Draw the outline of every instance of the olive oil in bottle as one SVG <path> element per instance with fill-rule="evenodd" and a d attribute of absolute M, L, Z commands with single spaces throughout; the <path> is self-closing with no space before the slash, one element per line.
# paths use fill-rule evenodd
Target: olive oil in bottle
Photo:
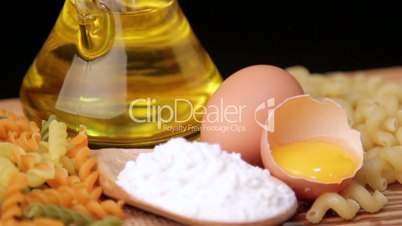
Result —
<path fill-rule="evenodd" d="M 140 147 L 151 146 L 177 136 L 192 138 L 197 137 L 204 104 L 221 83 L 221 77 L 212 61 L 197 39 L 176 0 L 152 0 L 118 1 L 105 0 L 101 3 L 90 0 L 66 0 L 60 15 L 48 38 L 24 78 L 20 93 L 25 113 L 30 118 L 38 122 L 54 114 L 62 121 L 66 122 L 70 131 L 78 131 L 81 124 L 86 126 L 90 143 L 97 146 L 119 146 Z"/>

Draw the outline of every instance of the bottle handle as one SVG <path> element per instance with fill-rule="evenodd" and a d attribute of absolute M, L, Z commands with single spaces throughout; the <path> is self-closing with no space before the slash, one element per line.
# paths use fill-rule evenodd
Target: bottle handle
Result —
<path fill-rule="evenodd" d="M 111 49 L 114 39 L 114 29 L 112 28 L 113 24 L 112 21 L 113 19 L 110 13 L 109 14 L 106 6 L 100 3 L 98 4 L 92 0 L 75 0 L 75 4 L 77 12 L 78 22 L 79 27 L 78 32 L 78 38 L 77 43 L 78 51 L 81 57 L 86 60 L 93 60 L 107 53 Z"/>

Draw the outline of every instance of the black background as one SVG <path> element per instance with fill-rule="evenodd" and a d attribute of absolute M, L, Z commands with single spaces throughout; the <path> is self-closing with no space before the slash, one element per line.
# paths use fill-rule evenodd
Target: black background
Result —
<path fill-rule="evenodd" d="M 223 77 L 227 77 L 238 69 L 255 64 L 271 64 L 283 67 L 294 65 L 304 65 L 314 72 L 319 72 L 343 70 L 353 70 L 402 65 L 402 20 L 398 5 L 373 3 L 373 5 L 366 4 L 353 7 L 346 3 L 331 4 L 326 1 L 321 5 L 317 4 L 309 6 L 293 2 L 283 6 L 279 6 L 267 1 L 248 1 L 178 0 L 197 36 L 209 53 L 220 71 Z M 8 14 L 2 13 L 0 18 L 1 22 L 1 34 L 5 40 L 2 44 L 1 49 L 0 71 L 1 75 L 0 98 L 17 97 L 20 84 L 25 73 L 44 42 L 59 14 L 63 4 L 64 0 L 53 0 L 49 1 L 6 1 L 11 6 L 3 6 L 3 12 L 9 8 Z"/>

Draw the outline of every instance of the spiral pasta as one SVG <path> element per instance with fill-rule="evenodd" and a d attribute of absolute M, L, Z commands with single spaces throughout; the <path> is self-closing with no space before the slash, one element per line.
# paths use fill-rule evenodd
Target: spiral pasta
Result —
<path fill-rule="evenodd" d="M 6 158 L 11 159 L 14 153 L 14 149 L 16 148 L 15 145 L 12 144 L 7 142 L 0 142 L 0 156 L 2 156 Z"/>
<path fill-rule="evenodd" d="M 4 198 L 3 197 L 4 192 L 5 192 L 10 178 L 13 173 L 13 172 L 17 171 L 17 168 L 15 166 L 9 159 L 2 156 L 0 156 L 0 199 Z"/>
<path fill-rule="evenodd" d="M 125 202 L 121 201 L 116 202 L 111 200 L 107 200 L 99 202 L 94 200 L 90 200 L 86 205 L 86 208 L 88 211 L 95 219 L 104 218 L 111 215 L 116 216 L 120 218 L 124 218 L 124 212 L 122 211 L 122 207 L 124 203 Z"/>
<path fill-rule="evenodd" d="M 9 137 L 9 141 L 19 146 L 25 150 L 26 151 L 34 151 L 38 149 L 39 147 L 39 143 L 41 140 L 41 136 L 39 132 L 36 132 L 30 133 L 26 131 L 24 131 L 19 134 L 18 138 L 16 133 L 10 133 Z"/>
<path fill-rule="evenodd" d="M 122 225 L 122 221 L 116 217 L 106 217 L 102 219 L 97 221 L 93 220 L 90 216 L 80 211 L 75 211 L 71 209 L 58 206 L 54 205 L 48 205 L 36 203 L 32 204 L 26 208 L 23 213 L 25 217 L 30 218 L 34 218 L 34 219 L 42 217 L 47 217 L 57 219 L 63 221 L 65 225 L 69 225 L 73 224 L 77 226 L 101 226 L 106 225 L 104 226 Z"/>
<path fill-rule="evenodd" d="M 59 162 L 60 157 L 64 155 L 67 151 L 67 133 L 66 131 L 67 129 L 65 124 L 61 122 L 57 122 L 56 120 L 52 120 L 49 126 L 49 136 L 48 140 L 49 146 L 49 152 L 51 159 L 55 162 L 53 163 L 58 164 Z"/>
<path fill-rule="evenodd" d="M 73 158 L 75 162 L 75 168 L 77 169 L 79 178 L 88 187 L 88 191 L 92 191 L 95 184 L 99 176 L 99 172 L 95 171 L 96 161 L 94 158 L 89 158 L 90 150 L 87 146 L 88 145 L 88 141 L 85 128 L 81 128 L 81 130 L 70 142 L 75 146 L 68 151 L 67 156 Z"/>
<path fill-rule="evenodd" d="M 27 187 L 28 185 L 26 176 L 16 170 L 11 176 L 9 180 L 8 187 L 4 193 L 4 197 L 3 202 L 1 208 L 1 222 L 12 222 L 16 221 L 16 218 L 22 216 L 22 212 L 19 205 L 25 202 L 25 200 L 21 190 Z"/>
<path fill-rule="evenodd" d="M 48 180 L 54 178 L 55 174 L 55 168 L 53 164 L 54 163 L 48 162 L 50 163 L 44 163 L 36 164 L 36 166 L 31 168 L 27 171 L 28 181 L 29 186 L 32 187 L 37 187 L 43 184 Z"/>
<path fill-rule="evenodd" d="M 23 213 L 25 217 L 29 218 L 48 217 L 58 219 L 64 222 L 65 225 L 73 224 L 77 226 L 84 226 L 89 225 L 94 221 L 89 216 L 83 213 L 78 211 L 74 211 L 70 209 L 54 205 L 47 205 L 36 203 L 25 208 Z"/>
<path fill-rule="evenodd" d="M 402 146 L 394 146 L 392 147 L 380 147 L 374 148 L 366 152 L 366 157 L 362 169 L 358 173 L 356 178 L 359 182 L 363 184 L 367 184 L 374 189 L 381 191 L 384 191 L 389 183 L 397 181 L 402 184 L 402 165 L 400 161 L 402 158 Z"/>
<path fill-rule="evenodd" d="M 53 204 L 62 206 L 67 207 L 71 207 L 77 203 L 86 203 L 89 201 L 90 197 L 83 184 L 76 184 L 78 185 L 68 186 L 64 185 L 57 188 L 58 189 L 46 188 L 48 189 L 35 190 L 27 194 L 27 199 L 29 203 L 33 203 L 38 202 L 46 204 Z"/>
<path fill-rule="evenodd" d="M 48 141 L 49 131 L 49 127 L 51 122 L 58 119 L 57 118 L 55 115 L 50 115 L 52 116 L 49 116 L 48 120 L 42 120 L 40 133 L 41 135 L 42 140 L 44 141 Z"/>
<path fill-rule="evenodd" d="M 342 191 L 341 195 L 346 198 L 356 200 L 363 209 L 368 212 L 373 213 L 378 212 L 388 201 L 386 197 L 382 193 L 377 190 L 371 195 L 369 191 L 361 185 L 360 185 L 356 183 L 352 183 L 343 191 Z"/>
<path fill-rule="evenodd" d="M 313 204 L 309 211 L 307 212 L 306 217 L 310 222 L 315 223 L 320 222 L 325 214 L 329 209 L 333 209 L 338 215 L 344 219 L 349 220 L 353 218 L 359 210 L 360 208 L 359 204 L 354 200 L 350 199 L 346 199 L 340 195 L 336 193 L 325 193 L 318 197 Z"/>
<path fill-rule="evenodd" d="M 31 133 L 39 131 L 39 129 L 34 122 L 28 121 L 26 118 L 22 117 L 17 117 L 14 113 L 6 111 L 7 110 L 1 109 L 0 110 L 0 140 L 7 141 L 10 133 L 15 133 L 18 137 L 22 132 L 26 131 L 25 132 Z"/>
<path fill-rule="evenodd" d="M 121 220 L 117 219 L 124 217 L 122 201 L 107 200 L 101 200 L 102 190 L 98 183 L 99 173 L 96 168 L 96 160 L 89 157 L 90 151 L 85 127 L 81 127 L 80 132 L 70 140 L 67 138 L 66 125 L 52 117 L 44 123 L 40 134 L 36 125 L 22 117 L 17 117 L 12 113 L 0 109 L 0 196 L 1 210 L 0 225 L 39 225 L 43 226 L 50 225 L 54 226 L 63 225 L 62 221 L 53 218 L 49 215 L 37 216 L 32 219 L 26 215 L 22 215 L 22 211 L 29 211 L 28 205 L 52 204 L 57 206 L 50 207 L 52 214 L 59 213 L 56 209 L 65 208 L 60 212 L 70 214 L 78 210 L 88 215 L 87 219 L 91 219 L 91 223 L 86 225 L 121 225 Z M 24 189 L 24 194 L 20 191 Z"/>

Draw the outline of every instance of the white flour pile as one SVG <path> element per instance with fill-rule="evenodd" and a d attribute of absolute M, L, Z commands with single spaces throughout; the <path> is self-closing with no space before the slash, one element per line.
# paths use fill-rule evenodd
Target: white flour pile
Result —
<path fill-rule="evenodd" d="M 293 191 L 287 186 L 270 177 L 268 171 L 252 166 L 240 159 L 240 154 L 230 154 L 221 150 L 219 146 L 196 142 L 191 143 L 181 138 L 175 138 L 164 144 L 155 147 L 154 152 L 140 154 L 135 161 L 129 161 L 118 176 L 117 184 L 130 194 L 139 199 L 176 214 L 196 219 L 220 222 L 252 222 L 272 217 L 287 211 L 296 199 Z"/>

